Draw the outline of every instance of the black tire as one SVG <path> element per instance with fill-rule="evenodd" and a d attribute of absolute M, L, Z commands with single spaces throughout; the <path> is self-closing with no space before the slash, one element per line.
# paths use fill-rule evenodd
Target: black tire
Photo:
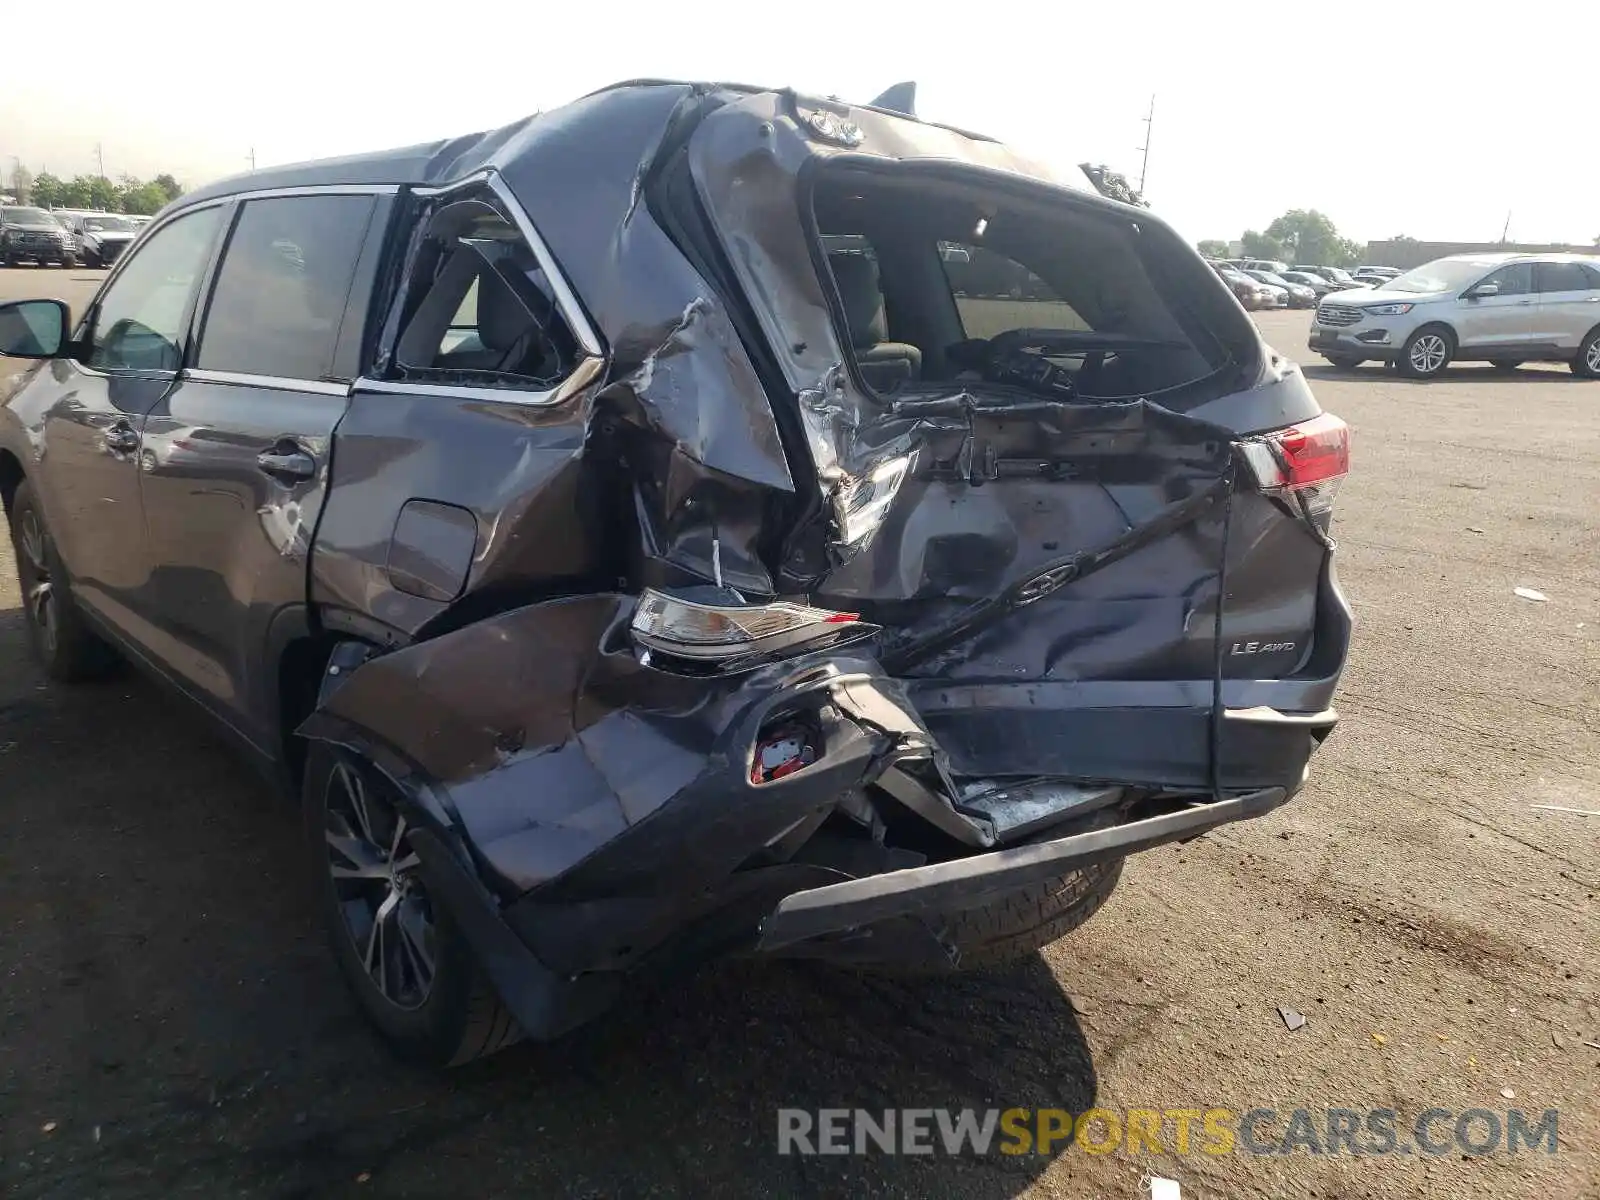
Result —
<path fill-rule="evenodd" d="M 1596 326 L 1582 342 L 1578 353 L 1569 364 L 1573 373 L 1583 378 L 1600 379 L 1600 326 Z"/>
<path fill-rule="evenodd" d="M 101 264 L 97 255 L 87 249 L 84 253 L 84 264 L 86 268 L 93 269 L 99 269 Z"/>
<path fill-rule="evenodd" d="M 73 269 L 78 265 L 75 256 L 66 256 L 61 261 L 60 266 L 65 269 Z"/>
<path fill-rule="evenodd" d="M 13 495 L 9 516 L 10 532 L 30 643 L 48 677 L 59 682 L 79 682 L 103 677 L 116 666 L 116 655 L 110 646 L 93 632 L 72 599 L 66 575 L 30 484 L 24 480 Z"/>
<path fill-rule="evenodd" d="M 1447 368 L 1455 352 L 1455 338 L 1447 327 L 1439 325 L 1427 325 L 1418 329 L 1407 339 L 1395 361 L 1399 372 L 1406 377 L 1422 380 L 1435 378 Z"/>
<path fill-rule="evenodd" d="M 1329 355 L 1325 358 L 1333 367 L 1339 370 L 1354 370 L 1363 364 L 1366 360 L 1359 358 L 1341 355 L 1335 356 Z"/>
<path fill-rule="evenodd" d="M 4 266 L 8 268 L 14 268 L 18 266 L 20 261 L 16 255 L 8 253 L 4 257 Z"/>
<path fill-rule="evenodd" d="M 1499 370 L 1514 370 L 1518 368 L 1523 364 L 1525 360 L 1518 358 L 1497 358 L 1489 360 L 1492 367 Z"/>
<path fill-rule="evenodd" d="M 944 913 L 944 934 L 960 953 L 960 970 L 981 970 L 997 967 L 1024 957 L 1068 934 L 1093 916 L 1112 894 L 1120 877 L 1124 859 L 1118 858 L 1028 886 L 980 908 Z"/>
<path fill-rule="evenodd" d="M 458 1066 L 519 1042 L 523 1032 L 499 998 L 466 939 L 442 905 L 434 905 L 400 828 L 391 784 L 359 756 L 314 741 L 308 752 L 302 799 L 317 888 L 336 961 L 365 1018 L 400 1059 L 432 1068 Z M 365 878 L 334 878 L 334 863 L 370 873 Z M 389 918 L 381 924 L 372 917 L 390 899 Z M 390 869 L 389 846 L 398 846 L 399 870 Z M 365 945 L 359 941 L 363 918 L 369 931 Z M 361 789 L 362 801 L 353 804 L 354 787 Z M 366 812 L 366 828 L 352 814 Z"/>

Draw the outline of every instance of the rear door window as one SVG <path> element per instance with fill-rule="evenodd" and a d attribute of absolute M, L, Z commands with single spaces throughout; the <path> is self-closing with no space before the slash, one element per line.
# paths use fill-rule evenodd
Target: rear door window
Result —
<path fill-rule="evenodd" d="M 245 202 L 220 265 L 201 335 L 196 367 L 208 370 L 306 380 L 326 379 L 331 369 L 336 342 L 348 303 L 357 260 L 376 201 L 371 195 L 319 195 L 270 198 Z"/>
<path fill-rule="evenodd" d="M 1537 290 L 1541 293 L 1557 293 L 1589 290 L 1590 284 L 1582 265 L 1575 263 L 1537 263 L 1534 267 L 1534 274 Z"/>

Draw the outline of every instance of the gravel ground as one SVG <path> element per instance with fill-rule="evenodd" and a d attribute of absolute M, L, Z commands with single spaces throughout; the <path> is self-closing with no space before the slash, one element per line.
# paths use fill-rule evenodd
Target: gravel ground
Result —
<path fill-rule="evenodd" d="M 1144 1174 L 1177 1178 L 1190 1198 L 1600 1196 L 1600 990 L 1596 990 L 1600 820 L 1532 809 L 1534 803 L 1600 809 L 1600 384 L 1576 382 L 1564 368 L 1452 369 L 1442 382 L 1416 386 L 1374 369 L 1343 375 L 1308 365 L 1323 403 L 1353 424 L 1356 468 L 1336 508 L 1343 580 L 1358 610 L 1358 636 L 1339 705 L 1345 717 L 1298 800 L 1268 818 L 1134 858 L 1115 897 L 1087 927 L 1009 973 L 928 987 L 816 969 L 731 965 L 639 997 L 605 1025 L 550 1048 L 526 1046 L 442 1078 L 399 1068 L 370 1039 L 343 993 L 310 908 L 293 819 L 186 710 L 134 676 L 83 689 L 46 688 L 27 655 L 10 550 L 0 562 L 0 1192 L 17 1197 L 398 1195 L 1138 1197 Z M 1293 1108 L 1398 1109 L 1403 1134 L 1424 1109 L 1560 1110 L 1558 1152 L 1387 1156 L 1204 1154 L 1063 1151 L 1019 1157 L 777 1157 L 778 1107 L 1090 1107 L 1277 1109 L 1276 1139 Z M 92 276 L 0 274 L 0 291 L 15 295 L 42 280 L 78 300 Z M 1259 318 L 1285 353 L 1303 354 L 1305 313 Z M 1546 592 L 1546 604 L 1514 597 L 1520 584 Z M 1276 1005 L 1309 1018 L 1290 1033 Z"/>

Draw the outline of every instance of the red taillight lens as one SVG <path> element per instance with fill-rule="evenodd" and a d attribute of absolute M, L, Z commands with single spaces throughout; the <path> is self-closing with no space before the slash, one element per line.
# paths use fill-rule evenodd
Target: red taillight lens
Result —
<path fill-rule="evenodd" d="M 1342 477 L 1349 472 L 1349 427 L 1335 415 L 1325 413 L 1309 421 L 1270 435 L 1282 450 L 1287 466 L 1283 486 L 1298 488 Z"/>
<path fill-rule="evenodd" d="M 1349 429 L 1345 422 L 1331 414 L 1324 413 L 1310 420 L 1265 435 L 1244 444 L 1244 451 L 1264 492 L 1295 492 L 1313 516 L 1322 515 L 1330 510 L 1340 483 L 1349 471 Z"/>

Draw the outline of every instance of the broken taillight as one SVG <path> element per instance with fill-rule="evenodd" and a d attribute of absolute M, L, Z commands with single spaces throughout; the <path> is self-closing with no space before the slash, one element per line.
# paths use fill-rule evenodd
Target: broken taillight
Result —
<path fill-rule="evenodd" d="M 694 601 L 648 588 L 642 595 L 632 621 L 633 636 L 642 647 L 682 658 L 706 661 L 728 660 L 778 650 L 836 632 L 840 626 L 858 623 L 859 615 L 780 601 L 766 604 L 717 604 Z"/>
<path fill-rule="evenodd" d="M 1349 429 L 1345 422 L 1332 414 L 1325 413 L 1307 421 L 1272 432 L 1244 443 L 1244 452 L 1263 491 L 1293 494 L 1304 504 L 1305 510 L 1312 517 L 1322 516 L 1330 511 L 1339 486 L 1349 471 Z"/>

